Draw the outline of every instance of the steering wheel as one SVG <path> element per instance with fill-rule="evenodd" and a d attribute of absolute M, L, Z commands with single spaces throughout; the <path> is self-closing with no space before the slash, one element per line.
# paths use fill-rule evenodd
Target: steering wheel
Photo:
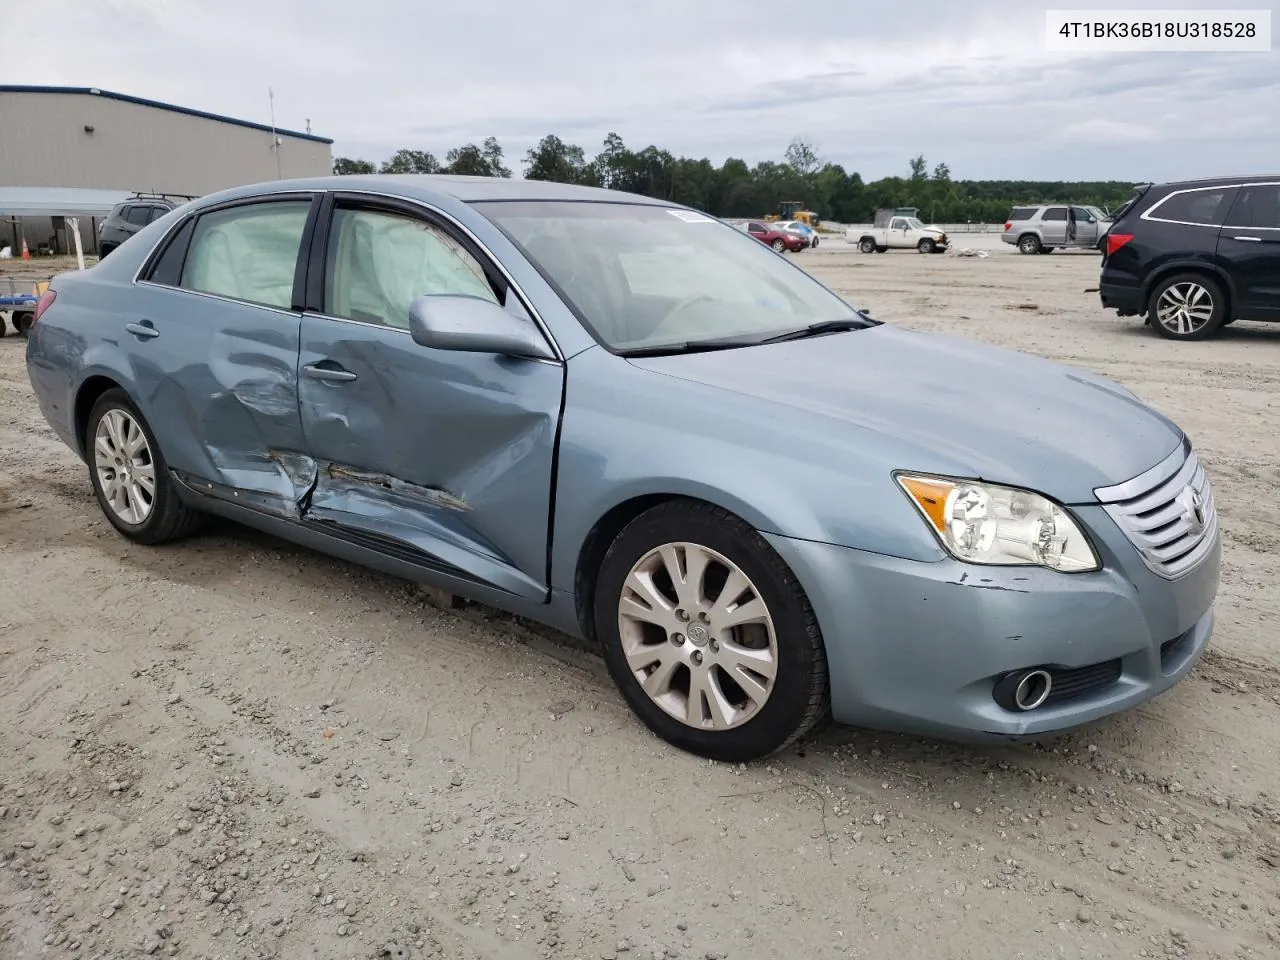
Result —
<path fill-rule="evenodd" d="M 716 298 L 701 294 L 696 294 L 684 298 L 677 302 L 654 327 L 649 336 L 672 326 L 673 319 L 686 310 L 700 302 L 714 302 Z"/>

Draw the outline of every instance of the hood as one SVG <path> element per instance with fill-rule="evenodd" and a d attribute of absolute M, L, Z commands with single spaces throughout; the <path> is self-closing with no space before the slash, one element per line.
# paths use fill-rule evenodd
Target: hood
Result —
<path fill-rule="evenodd" d="M 839 421 L 881 435 L 887 442 L 879 446 L 906 460 L 888 468 L 942 473 L 1026 487 L 1072 504 L 1097 502 L 1092 490 L 1135 477 L 1168 456 L 1183 441 L 1180 428 L 1120 386 L 1086 371 L 1005 349 L 883 325 L 796 341 L 719 351 L 630 360 L 639 367 Z"/>

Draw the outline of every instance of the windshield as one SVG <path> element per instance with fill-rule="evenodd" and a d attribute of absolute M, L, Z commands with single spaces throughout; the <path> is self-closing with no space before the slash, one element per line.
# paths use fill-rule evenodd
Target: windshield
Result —
<path fill-rule="evenodd" d="M 924 224 L 916 217 L 906 217 L 905 219 L 908 226 L 911 229 L 919 230 L 924 228 Z"/>
<path fill-rule="evenodd" d="M 820 323 L 862 319 L 854 308 L 758 240 L 699 212 L 658 206 L 607 202 L 476 202 L 473 206 L 500 227 L 559 290 L 598 340 L 613 350 L 625 351 L 740 337 L 743 345 Z"/>

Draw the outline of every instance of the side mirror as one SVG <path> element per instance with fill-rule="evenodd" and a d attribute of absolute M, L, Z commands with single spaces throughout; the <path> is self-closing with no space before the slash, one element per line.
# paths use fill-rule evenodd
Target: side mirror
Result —
<path fill-rule="evenodd" d="M 410 333 L 416 344 L 434 349 L 493 354 L 550 360 L 555 358 L 539 329 L 531 322 L 520 319 L 489 300 L 465 295 L 429 295 L 415 298 L 410 305 Z"/>

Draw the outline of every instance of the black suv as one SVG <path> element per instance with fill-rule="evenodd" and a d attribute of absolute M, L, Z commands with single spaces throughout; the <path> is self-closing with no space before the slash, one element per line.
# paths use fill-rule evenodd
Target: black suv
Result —
<path fill-rule="evenodd" d="M 1105 239 L 1099 292 L 1104 308 L 1116 309 L 1121 316 L 1144 315 L 1159 335 L 1176 340 L 1206 339 L 1234 320 L 1280 321 L 1280 176 L 1224 178 L 1141 186 L 1115 216 Z"/>
<path fill-rule="evenodd" d="M 115 206 L 99 228 L 98 250 L 100 259 L 105 257 L 131 236 L 153 221 L 158 219 L 184 203 L 195 198 L 188 195 L 148 193 L 136 193 L 127 200 Z"/>

